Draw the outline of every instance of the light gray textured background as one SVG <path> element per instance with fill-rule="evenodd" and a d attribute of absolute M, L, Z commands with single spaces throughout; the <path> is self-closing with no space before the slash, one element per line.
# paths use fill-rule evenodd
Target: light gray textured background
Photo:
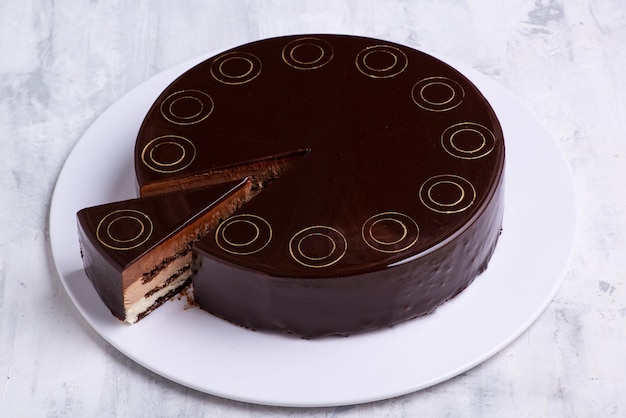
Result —
<path fill-rule="evenodd" d="M 565 0 L 313 1 L 90 1 L 0 0 L 0 217 L 0 416 L 56 417 L 75 416 L 249 416 L 260 417 L 293 416 L 362 417 L 367 416 L 626 417 L 626 325 L 625 257 L 626 199 L 626 2 L 619 0 Z M 215 50 L 270 36 L 314 32 L 346 33 L 371 36 L 409 45 L 472 67 L 504 85 L 534 111 L 561 146 L 572 167 L 580 199 L 580 223 L 573 261 L 560 292 L 535 324 L 516 341 L 483 364 L 443 384 L 399 398 L 356 406 L 314 409 L 288 409 L 250 405 L 206 395 L 171 382 L 142 368 L 115 350 L 88 326 L 69 300 L 54 269 L 49 246 L 47 218 L 54 184 L 68 153 L 90 124 L 108 107 L 142 81 L 189 58 Z"/>

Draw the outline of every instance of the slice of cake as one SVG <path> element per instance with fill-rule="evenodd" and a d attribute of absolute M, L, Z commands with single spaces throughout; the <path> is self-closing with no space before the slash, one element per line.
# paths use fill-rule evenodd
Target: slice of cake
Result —
<path fill-rule="evenodd" d="M 211 187 L 165 194 L 152 198 L 142 198 L 107 204 L 84 209 L 77 213 L 80 244 L 86 273 L 102 300 L 116 317 L 129 323 L 138 321 L 169 298 L 190 284 L 192 274 L 199 269 L 200 260 L 192 250 L 192 245 L 200 239 L 221 220 L 226 218 L 251 196 L 251 182 L 246 179 Z"/>

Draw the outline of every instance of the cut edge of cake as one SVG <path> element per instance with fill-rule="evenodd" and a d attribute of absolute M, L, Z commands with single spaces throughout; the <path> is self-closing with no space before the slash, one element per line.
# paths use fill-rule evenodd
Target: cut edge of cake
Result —
<path fill-rule="evenodd" d="M 213 185 L 218 185 L 247 178 L 252 182 L 253 188 L 257 191 L 278 178 L 296 164 L 299 159 L 307 154 L 311 150 L 297 150 L 288 153 L 227 166 L 219 167 L 190 174 L 148 182 L 140 186 L 140 195 L 144 197 L 179 191 L 205 187 Z"/>

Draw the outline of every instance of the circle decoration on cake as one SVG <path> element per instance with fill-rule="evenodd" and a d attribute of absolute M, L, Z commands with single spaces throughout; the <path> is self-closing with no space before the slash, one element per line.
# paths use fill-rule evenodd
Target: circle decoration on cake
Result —
<path fill-rule="evenodd" d="M 207 93 L 197 90 L 183 90 L 172 93 L 160 105 L 161 115 L 170 122 L 181 125 L 186 125 L 198 123 L 206 119 L 212 113 L 214 106 L 213 100 Z"/>
<path fill-rule="evenodd" d="M 356 65 L 360 72 L 372 78 L 388 78 L 396 76 L 406 69 L 408 65 L 408 59 L 405 53 L 399 48 L 389 45 L 373 45 L 362 50 L 356 57 Z"/>
<path fill-rule="evenodd" d="M 469 122 L 463 122 L 451 126 L 444 131 L 441 138 L 441 142 L 444 149 L 450 154 L 455 157 L 463 159 L 478 159 L 484 157 L 493 151 L 496 141 L 495 135 L 486 127 L 480 124 Z"/>
<path fill-rule="evenodd" d="M 334 53 L 332 46 L 327 42 L 321 39 L 313 37 L 304 37 L 292 40 L 282 49 L 282 58 L 284 62 L 294 68 L 302 70 L 308 70 L 317 69 L 322 67 L 332 60 Z"/>
<path fill-rule="evenodd" d="M 465 92 L 462 86 L 458 82 L 446 77 L 427 77 L 417 82 L 412 89 L 412 97 L 414 102 L 423 109 L 435 112 L 443 112 L 452 110 L 461 104 L 465 96 Z"/>
<path fill-rule="evenodd" d="M 362 236 L 367 245 L 377 251 L 385 253 L 395 253 L 405 251 L 417 242 L 419 235 L 419 228 L 416 222 L 408 216 L 398 212 L 385 212 L 374 215 L 363 224 L 362 231 Z"/>
<path fill-rule="evenodd" d="M 422 184 L 419 191 L 420 199 L 425 206 L 436 212 L 448 214 L 462 212 L 468 209 L 474 202 L 476 198 L 476 191 L 473 185 L 467 180 L 460 176 L 448 174 L 446 175 L 439 175 L 432 177 Z"/>
<path fill-rule="evenodd" d="M 253 54 L 245 52 L 230 52 L 218 56 L 213 62 L 210 68 L 210 72 L 215 79 L 224 84 L 235 85 L 243 84 L 253 81 L 261 72 L 262 68 L 262 64 L 259 58 Z"/>
<path fill-rule="evenodd" d="M 241 214 L 232 217 L 220 224 L 215 233 L 215 238 L 218 246 L 226 252 L 237 255 L 249 255 L 260 251 L 268 245 L 272 238 L 272 229 L 269 223 L 259 216 L 248 214 Z"/>
<path fill-rule="evenodd" d="M 188 167 L 193 161 L 196 155 L 196 150 L 194 144 L 186 138 L 176 135 L 165 135 L 154 139 L 147 143 L 143 149 L 141 155 L 141 159 L 144 165 L 155 172 L 168 174 L 181 171 Z"/>
<path fill-rule="evenodd" d="M 346 252 L 348 243 L 342 233 L 333 227 L 325 226 L 310 226 L 299 231 L 293 236 L 289 242 L 289 252 L 295 261 L 304 266 L 312 268 L 322 268 L 331 266 L 340 260 Z"/>
<path fill-rule="evenodd" d="M 96 234 L 98 241 L 107 247 L 114 250 L 130 250 L 138 247 L 145 243 L 151 236 L 153 231 L 153 223 L 149 216 L 141 211 L 128 209 L 114 211 L 106 215 L 99 223 L 96 230 Z"/>

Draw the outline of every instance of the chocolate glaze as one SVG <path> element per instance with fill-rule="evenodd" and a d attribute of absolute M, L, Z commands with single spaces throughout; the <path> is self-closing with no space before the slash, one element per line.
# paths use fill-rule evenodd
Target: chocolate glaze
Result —
<path fill-rule="evenodd" d="M 281 155 L 299 155 L 294 164 L 216 231 L 196 245 L 196 251 L 204 257 L 202 269 L 194 279 L 195 298 L 204 309 L 246 327 L 285 331 L 308 337 L 331 334 L 345 334 L 385 326 L 429 312 L 467 286 L 485 268 L 495 246 L 501 225 L 504 146 L 502 131 L 494 112 L 476 87 L 455 69 L 428 55 L 401 45 L 368 38 L 328 35 L 278 37 L 241 46 L 203 62 L 182 75 L 163 92 L 146 117 L 136 142 L 135 161 L 138 182 L 142 190 L 165 182 L 175 184 L 187 178 L 227 172 L 229 168 L 271 160 Z"/>
<path fill-rule="evenodd" d="M 497 243 L 499 229 L 492 227 L 501 223 L 503 212 L 500 187 L 494 204 L 489 206 L 483 215 L 471 222 L 466 230 L 457 234 L 437 248 L 395 266 L 348 276 L 329 278 L 298 278 L 273 276 L 232 264 L 200 250 L 204 257 L 202 267 L 193 280 L 195 297 L 198 304 L 218 316 L 250 329 L 279 331 L 309 338 L 331 335 L 346 335 L 385 327 L 432 312 L 441 304 L 465 289 L 478 275 L 484 271 Z"/>
<path fill-rule="evenodd" d="M 103 301 L 116 317 L 124 320 L 124 291 L 131 283 L 121 275 L 129 266 L 156 249 L 168 239 L 176 237 L 188 225 L 214 208 L 226 202 L 238 191 L 245 187 L 247 180 L 243 180 L 212 187 L 163 195 L 111 203 L 83 209 L 77 213 L 78 227 L 81 252 L 86 273 Z M 174 254 L 162 256 L 173 259 Z M 142 279 L 149 280 L 148 274 Z M 180 238 L 184 241 L 190 238 Z"/>

